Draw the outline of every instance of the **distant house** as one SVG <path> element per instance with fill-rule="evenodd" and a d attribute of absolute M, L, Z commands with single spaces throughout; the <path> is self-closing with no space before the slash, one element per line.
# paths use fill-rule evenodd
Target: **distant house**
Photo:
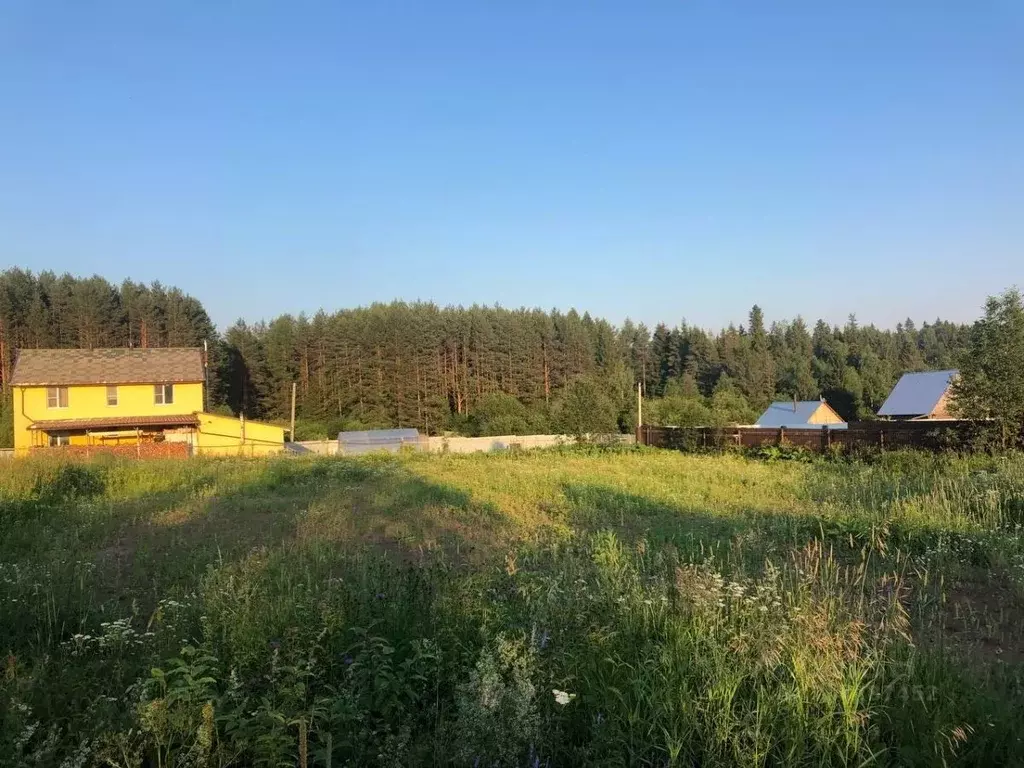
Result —
<path fill-rule="evenodd" d="M 846 422 L 823 399 L 808 401 L 787 401 L 773 402 L 760 417 L 754 426 L 764 428 L 820 428 L 826 426 L 831 429 L 846 429 Z"/>
<path fill-rule="evenodd" d="M 13 388 L 15 450 L 20 456 L 33 450 L 170 443 L 182 443 L 184 454 L 255 455 L 283 450 L 283 428 L 204 412 L 205 369 L 201 350 L 194 348 L 117 349 L 23 349 L 18 354 L 11 383 Z"/>
<path fill-rule="evenodd" d="M 878 416 L 898 420 L 951 420 L 955 418 L 949 409 L 952 401 L 951 386 L 958 374 L 958 370 L 943 370 L 939 371 L 904 373 L 878 412 Z"/>

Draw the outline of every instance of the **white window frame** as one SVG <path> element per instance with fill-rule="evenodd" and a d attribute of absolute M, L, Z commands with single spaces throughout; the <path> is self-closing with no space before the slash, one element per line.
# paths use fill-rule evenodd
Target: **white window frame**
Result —
<path fill-rule="evenodd" d="M 119 391 L 117 385 L 106 385 L 106 405 L 109 407 L 117 407 L 119 404 Z"/>
<path fill-rule="evenodd" d="M 70 434 L 65 432 L 59 432 L 55 433 L 48 433 L 48 447 L 61 447 L 70 445 Z"/>
<path fill-rule="evenodd" d="M 174 402 L 174 383 L 166 383 L 164 384 L 154 384 L 154 405 L 172 405 Z"/>
<path fill-rule="evenodd" d="M 69 395 L 67 386 L 54 386 L 46 388 L 46 407 L 49 409 L 64 409 L 68 408 Z"/>

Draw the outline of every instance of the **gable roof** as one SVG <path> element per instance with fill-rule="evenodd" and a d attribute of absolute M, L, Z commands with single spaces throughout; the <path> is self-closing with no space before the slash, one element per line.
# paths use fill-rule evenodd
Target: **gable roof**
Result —
<path fill-rule="evenodd" d="M 757 421 L 755 426 L 772 428 L 787 427 L 816 427 L 825 426 L 822 424 L 811 424 L 810 420 L 816 411 L 823 406 L 832 411 L 831 407 L 823 400 L 811 400 L 807 401 L 783 401 L 773 402 L 765 411 Z M 841 425 L 846 426 L 841 419 L 833 424 L 836 426 Z"/>
<path fill-rule="evenodd" d="M 899 380 L 877 413 L 881 416 L 922 416 L 931 414 L 936 408 L 958 371 L 952 370 L 906 373 Z"/>
<path fill-rule="evenodd" d="M 51 386 L 148 383 L 192 383 L 204 381 L 202 354 L 199 348 L 154 348 L 138 349 L 120 348 L 116 349 L 24 349 L 19 352 L 11 381 L 13 386 Z"/>

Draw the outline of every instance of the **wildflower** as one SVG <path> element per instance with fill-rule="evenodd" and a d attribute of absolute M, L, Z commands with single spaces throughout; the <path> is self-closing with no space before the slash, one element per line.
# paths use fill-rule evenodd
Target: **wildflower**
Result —
<path fill-rule="evenodd" d="M 550 633 L 545 629 L 542 633 L 539 642 L 539 648 L 544 651 L 550 639 Z"/>
<path fill-rule="evenodd" d="M 576 698 L 576 694 L 570 693 L 553 688 L 552 692 L 557 703 L 562 706 L 566 706 L 573 700 Z"/>
<path fill-rule="evenodd" d="M 350 666 L 353 662 L 353 657 L 349 654 L 345 654 L 343 658 L 343 662 L 346 666 Z"/>
<path fill-rule="evenodd" d="M 381 600 L 385 599 L 385 593 L 381 592 L 380 592 L 376 594 L 376 599 Z"/>

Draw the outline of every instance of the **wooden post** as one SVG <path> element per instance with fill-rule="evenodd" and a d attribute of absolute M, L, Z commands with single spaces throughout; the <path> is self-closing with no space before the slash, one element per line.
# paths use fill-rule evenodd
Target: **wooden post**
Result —
<path fill-rule="evenodd" d="M 243 447 L 245 443 L 245 418 L 244 413 L 240 413 L 239 417 L 240 419 L 240 443 Z"/>
<path fill-rule="evenodd" d="M 778 432 L 778 445 L 783 445 L 785 438 L 785 427 L 780 425 Z"/>
<path fill-rule="evenodd" d="M 209 386 L 208 363 L 208 343 L 205 338 L 203 341 L 203 363 L 204 377 L 203 396 L 202 400 L 205 411 L 209 411 Z"/>
<path fill-rule="evenodd" d="M 642 415 L 642 387 L 641 382 L 637 381 L 637 423 L 638 429 L 643 424 Z"/>
<path fill-rule="evenodd" d="M 297 385 L 294 381 L 292 385 L 291 398 L 290 427 L 290 442 L 295 443 L 295 420 L 296 398 L 296 389 Z"/>
<path fill-rule="evenodd" d="M 141 429 L 137 427 L 136 429 L 137 447 L 137 458 L 141 458 Z"/>

